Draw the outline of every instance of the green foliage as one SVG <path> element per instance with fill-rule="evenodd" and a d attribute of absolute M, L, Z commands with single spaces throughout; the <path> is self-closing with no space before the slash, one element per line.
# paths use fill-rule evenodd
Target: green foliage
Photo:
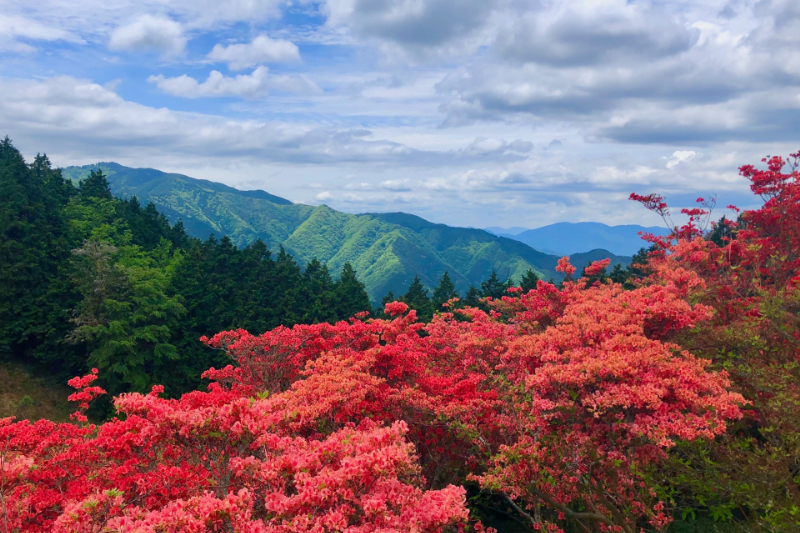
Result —
<path fill-rule="evenodd" d="M 343 264 L 340 279 L 335 279 L 324 262 L 308 260 L 305 271 L 281 245 L 275 258 L 260 238 L 241 248 L 229 237 L 200 240 L 187 236 L 183 223 L 171 224 L 152 201 L 143 207 L 135 194 L 123 200 L 112 197 L 108 177 L 120 178 L 119 166 L 88 168 L 78 176 L 67 171 L 73 182 L 67 180 L 40 155 L 29 166 L 7 138 L 0 145 L 0 228 L 0 354 L 46 365 L 62 378 L 98 366 L 105 386 L 110 392 L 143 391 L 162 383 L 170 396 L 201 387 L 200 374 L 210 367 L 228 364 L 225 354 L 202 345 L 198 338 L 228 329 L 244 328 L 258 333 L 283 325 L 343 320 L 370 308 L 369 298 L 351 263 Z M 306 208 L 263 193 L 241 193 L 247 202 L 270 202 L 276 207 Z M 209 196 L 219 190 L 223 204 L 231 188 L 202 181 Z M 183 193 L 194 190 L 176 176 L 172 185 L 184 183 Z M 149 198 L 159 190 L 152 184 L 143 197 Z M 135 181 L 124 181 L 123 185 L 137 187 Z M 278 225 L 289 219 L 278 217 Z"/>
<path fill-rule="evenodd" d="M 74 303 L 76 297 L 65 278 L 65 267 L 70 257 L 71 243 L 68 222 L 61 211 L 75 191 L 62 177 L 60 172 L 52 169 L 46 156 L 40 154 L 29 167 L 7 137 L 0 144 L 0 255 L 0 355 L 32 357 L 45 361 L 59 361 L 69 350 L 62 341 L 68 329 L 68 315 L 63 307 Z"/>
<path fill-rule="evenodd" d="M 335 300 L 334 304 L 337 316 L 342 317 L 348 317 L 353 316 L 357 313 L 365 311 L 371 311 L 371 307 L 365 286 L 357 277 L 356 271 L 348 261 L 344 266 L 339 280 L 335 286 Z"/>
<path fill-rule="evenodd" d="M 170 341 L 173 331 L 179 329 L 179 320 L 186 312 L 180 296 L 167 294 L 172 277 L 182 258 L 181 254 L 173 252 L 170 243 L 166 240 L 151 254 L 146 254 L 136 245 L 117 248 L 107 243 L 88 241 L 74 252 L 79 259 L 74 280 L 84 298 L 76 309 L 75 328 L 69 338 L 92 347 L 86 362 L 102 371 L 106 385 L 111 391 L 145 391 L 154 383 L 171 383 L 170 374 L 179 355 L 176 348 Z"/>

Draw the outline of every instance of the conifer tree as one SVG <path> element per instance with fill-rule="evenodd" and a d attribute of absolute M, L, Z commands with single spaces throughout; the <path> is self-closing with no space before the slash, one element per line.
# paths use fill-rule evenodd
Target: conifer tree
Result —
<path fill-rule="evenodd" d="M 61 342 L 68 329 L 69 306 L 74 303 L 75 297 L 62 273 L 70 258 L 71 245 L 68 224 L 62 209 L 75 190 L 61 175 L 60 171 L 52 169 L 46 155 L 37 155 L 32 165 L 28 166 L 21 154 L 7 136 L 0 144 L 0 352 L 25 357 L 45 358 L 50 361 L 70 359 L 66 354 L 72 350 Z"/>
<path fill-rule="evenodd" d="M 95 198 L 111 200 L 113 197 L 106 177 L 103 173 L 101 169 L 96 170 L 92 170 L 89 176 L 80 182 L 79 189 L 80 195 L 86 198 Z"/>
<path fill-rule="evenodd" d="M 337 317 L 340 320 L 349 318 L 360 312 L 371 311 L 371 307 L 365 285 L 357 279 L 356 271 L 348 261 L 344 266 L 339 280 L 335 286 L 335 306 Z"/>
<path fill-rule="evenodd" d="M 432 298 L 433 310 L 439 312 L 443 310 L 443 304 L 454 298 L 458 298 L 459 294 L 447 271 L 445 271 L 439 281 L 439 285 L 434 290 Z"/>
<path fill-rule="evenodd" d="M 406 293 L 401 297 L 401 301 L 405 303 L 412 309 L 416 310 L 419 318 L 424 321 L 431 319 L 433 314 L 433 308 L 430 300 L 428 296 L 428 291 L 424 287 L 418 275 L 415 276 Z"/>
<path fill-rule="evenodd" d="M 503 296 L 508 296 L 507 290 L 512 286 L 512 280 L 510 279 L 505 282 L 501 282 L 495 270 L 493 270 L 490 277 L 485 281 L 481 283 L 481 297 L 490 297 L 494 299 L 499 299 Z"/>
<path fill-rule="evenodd" d="M 535 271 L 529 268 L 522 278 L 520 284 L 521 289 L 525 292 L 536 289 L 539 278 Z"/>
<path fill-rule="evenodd" d="M 628 277 L 625 269 L 623 269 L 621 264 L 616 264 L 607 277 L 615 283 L 622 284 L 626 282 Z"/>
<path fill-rule="evenodd" d="M 333 280 L 326 265 L 321 263 L 318 259 L 314 258 L 306 267 L 302 280 L 301 300 L 303 307 L 302 323 L 311 324 L 325 322 L 335 322 L 337 318 L 335 303 L 335 288 Z"/>
<path fill-rule="evenodd" d="M 473 285 L 471 285 L 467 292 L 463 302 L 465 306 L 470 307 L 481 307 L 482 305 L 480 301 L 481 297 L 482 297 L 479 289 L 478 289 Z"/>

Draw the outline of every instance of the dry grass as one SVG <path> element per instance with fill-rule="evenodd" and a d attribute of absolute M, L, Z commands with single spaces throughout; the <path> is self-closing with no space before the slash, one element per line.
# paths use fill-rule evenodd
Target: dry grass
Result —
<path fill-rule="evenodd" d="M 30 420 L 47 419 L 55 421 L 67 421 L 70 413 L 75 410 L 66 399 L 74 390 L 51 376 L 41 376 L 36 374 L 34 369 L 22 363 L 14 361 L 0 361 L 0 418 L 11 416 L 16 416 L 18 420 L 26 419 Z"/>

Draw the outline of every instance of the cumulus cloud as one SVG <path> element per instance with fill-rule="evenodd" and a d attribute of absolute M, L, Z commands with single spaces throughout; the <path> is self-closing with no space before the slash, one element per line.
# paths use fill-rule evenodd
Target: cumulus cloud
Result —
<path fill-rule="evenodd" d="M 109 49 L 117 51 L 154 51 L 166 56 L 176 56 L 183 53 L 187 40 L 179 23 L 165 17 L 159 17 L 148 15 L 143 15 L 131 23 L 118 27 L 112 32 L 109 42 Z"/>
<path fill-rule="evenodd" d="M 357 36 L 395 45 L 401 50 L 415 54 L 426 51 L 464 48 L 466 40 L 472 40 L 482 31 L 495 7 L 497 0 L 327 0 L 324 7 L 328 17 L 328 24 L 332 26 L 344 26 Z M 473 48 L 481 41 L 475 41 L 468 48 Z"/>
<path fill-rule="evenodd" d="M 695 151 L 690 151 L 675 151 L 672 156 L 667 163 L 666 167 L 670 169 L 673 168 L 681 163 L 689 161 L 695 158 L 696 154 L 697 155 Z"/>
<path fill-rule="evenodd" d="M 259 35 L 249 43 L 232 44 L 225 46 L 218 43 L 206 57 L 210 61 L 227 63 L 231 70 L 240 70 L 267 63 L 298 61 L 300 56 L 298 47 L 290 41 L 279 39 L 271 39 L 265 35 Z"/>
<path fill-rule="evenodd" d="M 61 147 L 50 151 L 78 150 L 82 153 L 103 151 L 104 157 L 128 156 L 139 147 L 148 147 L 149 153 L 161 153 L 190 160 L 234 157 L 238 160 L 306 164 L 370 163 L 383 164 L 414 165 L 419 160 L 430 162 L 440 156 L 433 152 L 422 152 L 396 142 L 364 139 L 370 133 L 363 130 L 346 130 L 274 121 L 236 120 L 200 113 L 182 113 L 163 108 L 155 108 L 126 100 L 107 88 L 89 81 L 63 76 L 37 81 L 28 81 L 0 79 L 0 121 L 16 138 Z M 443 154 L 453 162 L 452 155 Z"/>
<path fill-rule="evenodd" d="M 516 62 L 535 62 L 562 66 L 573 65 L 585 65 L 611 61 L 629 61 L 636 58 L 652 59 L 671 55 L 687 50 L 696 41 L 697 32 L 685 27 L 675 16 L 644 2 L 633 3 L 622 0 L 609 0 L 602 2 L 587 0 L 562 0 L 542 10 L 532 9 L 508 20 L 507 28 L 499 34 L 494 50 L 497 55 Z"/>
<path fill-rule="evenodd" d="M 283 165 L 289 188 L 313 182 L 320 186 L 302 195 L 328 192 L 332 206 L 377 210 L 414 198 L 409 208 L 445 222 L 480 226 L 479 218 L 500 217 L 490 223 L 532 224 L 532 220 L 572 219 L 577 207 L 581 217 L 626 217 L 629 191 L 658 191 L 677 198 L 748 189 L 735 172 L 738 165 L 759 160 L 765 153 L 789 153 L 800 139 L 800 3 L 795 0 L 417 0 L 328 0 L 291 2 L 287 0 L 83 0 L 79 2 L 5 0 L 0 20 L 0 51 L 48 51 L 30 75 L 53 71 L 76 74 L 93 68 L 101 84 L 67 78 L 33 81 L 1 81 L 0 121 L 13 138 L 30 141 L 32 148 L 114 158 L 158 158 L 211 167 L 223 164 Z M 131 70 L 108 69 L 105 45 L 121 50 L 148 50 L 196 64 L 221 63 L 234 72 L 163 71 L 161 65 L 129 63 Z M 22 62 L 13 57 L 0 65 L 0 75 L 19 78 Z M 119 97 L 107 80 L 122 77 L 127 99 L 147 98 L 148 107 Z M 67 65 L 61 44 L 46 39 L 86 43 L 86 48 L 67 47 L 80 69 Z M 128 76 L 148 77 L 156 90 L 144 95 Z M 189 114 L 167 109 L 176 102 L 155 92 L 198 99 L 180 104 Z M 296 16 L 280 17 L 284 11 L 313 13 L 298 26 Z M 242 100 L 221 105 L 203 97 L 230 96 Z M 254 39 L 230 41 L 245 25 Z M 188 37 L 209 44 L 207 48 L 186 48 Z"/>
<path fill-rule="evenodd" d="M 215 70 L 211 71 L 206 81 L 200 83 L 195 79 L 186 75 L 171 78 L 167 78 L 162 75 L 150 76 L 148 82 L 156 84 L 160 90 L 171 95 L 186 98 L 236 96 L 246 98 L 254 98 L 267 95 L 268 89 L 268 68 L 263 66 L 256 68 L 250 75 L 238 75 L 234 77 L 227 77 Z"/>

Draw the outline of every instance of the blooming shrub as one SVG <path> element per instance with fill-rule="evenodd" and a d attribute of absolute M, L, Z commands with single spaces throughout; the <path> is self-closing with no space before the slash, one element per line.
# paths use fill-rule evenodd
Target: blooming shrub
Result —
<path fill-rule="evenodd" d="M 709 224 L 713 202 L 699 198 L 700 208 L 682 210 L 691 220 L 667 238 L 649 238 L 658 246 L 647 261 L 650 275 L 642 284 L 653 286 L 667 284 L 677 275 L 691 276 L 695 281 L 685 286 L 684 299 L 706 306 L 712 311 L 709 319 L 675 337 L 684 347 L 712 362 L 712 368 L 727 370 L 734 388 L 749 401 L 743 417 L 722 439 L 681 448 L 671 462 L 666 477 L 677 481 L 669 490 L 686 516 L 705 509 L 714 520 L 729 520 L 736 517 L 764 530 L 785 531 L 800 529 L 800 319 L 800 161 L 800 152 L 785 160 L 779 157 L 764 157 L 765 169 L 747 165 L 740 168 L 740 174 L 751 181 L 751 190 L 764 201 L 759 209 L 743 212 L 731 205 L 735 219 Z M 631 197 L 658 213 L 672 226 L 666 201 L 656 195 Z"/>

